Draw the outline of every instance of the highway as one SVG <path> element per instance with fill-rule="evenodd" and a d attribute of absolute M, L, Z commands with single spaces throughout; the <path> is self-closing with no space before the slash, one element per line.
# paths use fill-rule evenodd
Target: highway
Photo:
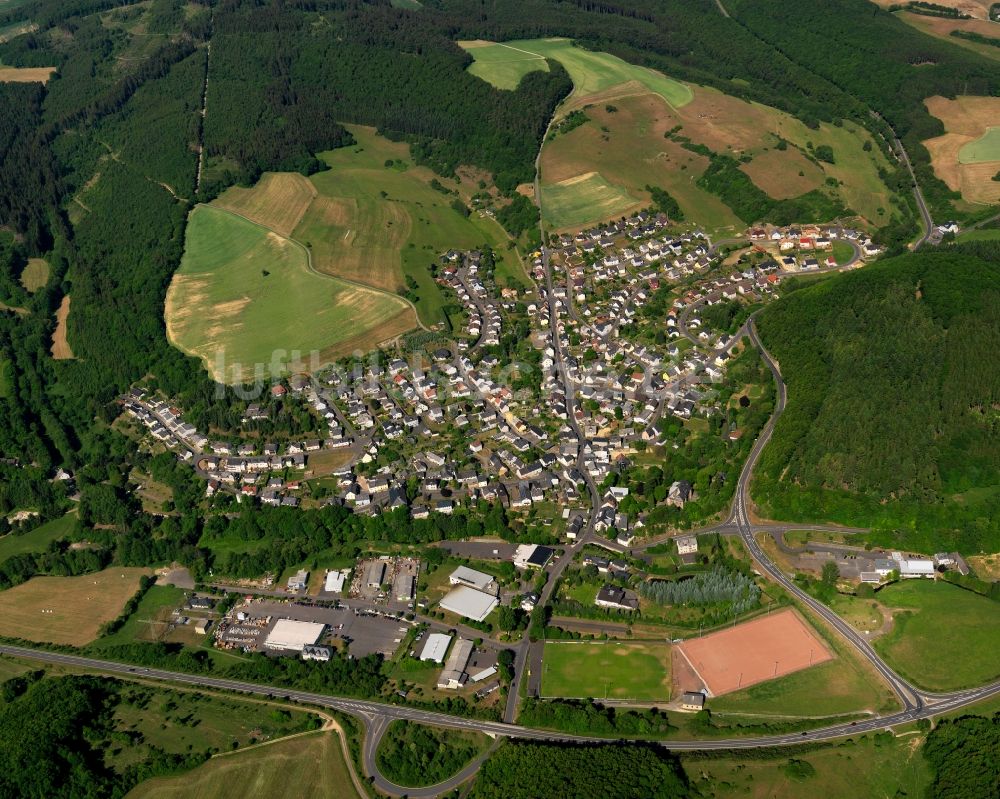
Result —
<path fill-rule="evenodd" d="M 349 713 L 362 720 L 368 728 L 363 750 L 364 767 L 380 790 L 393 795 L 427 798 L 452 790 L 475 773 L 485 755 L 448 780 L 428 788 L 417 789 L 398 787 L 380 775 L 374 758 L 378 742 L 391 722 L 402 719 L 454 729 L 476 730 L 494 737 L 556 742 L 596 743 L 607 742 L 606 738 L 565 734 L 505 723 L 462 718 L 406 706 L 305 692 L 278 687 L 152 668 L 144 668 L 116 662 L 16 646 L 0 645 L 0 654 L 106 673 L 123 677 L 183 684 L 206 689 L 224 690 L 284 700 Z M 841 724 L 804 732 L 758 737 L 678 741 L 666 740 L 655 742 L 673 751 L 744 749 L 790 745 L 805 742 L 825 741 L 884 729 L 941 713 L 959 709 L 976 701 L 1000 694 L 1000 682 L 976 689 L 937 696 L 934 702 L 908 708 L 888 716 Z"/>

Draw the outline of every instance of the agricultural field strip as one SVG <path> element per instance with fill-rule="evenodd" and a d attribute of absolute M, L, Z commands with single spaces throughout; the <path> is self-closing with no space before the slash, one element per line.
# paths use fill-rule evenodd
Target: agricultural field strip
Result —
<path fill-rule="evenodd" d="M 230 209 L 212 205 L 207 205 L 215 210 L 243 220 L 265 231 L 288 241 L 305 253 L 307 267 L 312 274 L 331 281 L 348 284 L 364 291 L 380 294 L 408 305 L 413 311 L 418 323 L 422 329 L 428 330 L 420 320 L 414 304 L 405 297 L 352 279 L 321 272 L 314 267 L 310 250 L 297 240 L 289 236 L 284 236 L 271 228 L 261 223 Z"/>

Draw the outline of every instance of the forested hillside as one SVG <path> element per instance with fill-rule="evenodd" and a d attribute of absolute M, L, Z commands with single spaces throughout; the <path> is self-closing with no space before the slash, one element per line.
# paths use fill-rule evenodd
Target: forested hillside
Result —
<path fill-rule="evenodd" d="M 995 551 L 1000 544 L 1000 373 L 992 356 L 1000 347 L 1000 250 L 991 244 L 901 256 L 798 290 L 761 312 L 758 324 L 765 344 L 778 362 L 788 386 L 788 405 L 761 460 L 753 492 L 764 513 L 778 518 L 815 519 L 878 526 L 878 541 L 928 551 L 943 548 Z"/>

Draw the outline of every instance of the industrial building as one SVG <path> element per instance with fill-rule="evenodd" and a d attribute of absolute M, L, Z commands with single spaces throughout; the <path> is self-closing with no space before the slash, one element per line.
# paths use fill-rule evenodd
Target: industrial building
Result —
<path fill-rule="evenodd" d="M 317 644 L 327 626 L 321 623 L 294 620 L 283 618 L 278 620 L 266 639 L 264 645 L 266 649 L 302 652 L 306 646 L 311 646 Z"/>
<path fill-rule="evenodd" d="M 419 660 L 424 661 L 432 661 L 440 665 L 443 661 L 449 645 L 452 639 L 450 635 L 439 633 L 433 633 L 429 635 L 419 656 Z"/>
<path fill-rule="evenodd" d="M 490 575 L 469 568 L 464 566 L 458 566 L 449 578 L 450 584 L 454 586 L 457 585 L 467 586 L 478 591 L 490 592 L 494 585 L 494 578 Z"/>
<path fill-rule="evenodd" d="M 300 570 L 288 580 L 287 585 L 288 591 L 295 592 L 303 590 L 307 587 L 308 583 L 309 572 L 305 570 Z"/>
<path fill-rule="evenodd" d="M 496 596 L 479 591 L 465 585 L 459 585 L 441 600 L 439 608 L 476 621 L 483 621 L 498 604 L 498 600 Z"/>
<path fill-rule="evenodd" d="M 555 552 L 551 548 L 539 545 L 525 544 L 518 546 L 513 559 L 514 567 L 521 569 L 534 568 L 543 569 Z"/>
<path fill-rule="evenodd" d="M 324 592 L 337 593 L 342 593 L 350 572 L 349 570 L 343 570 L 341 571 L 328 571 L 325 578 L 324 587 Z"/>
<path fill-rule="evenodd" d="M 406 574 L 400 573 L 395 578 L 393 584 L 393 595 L 397 601 L 409 602 L 413 599 L 415 588 L 415 576 Z"/>
<path fill-rule="evenodd" d="M 332 655 L 332 651 L 329 647 L 314 645 L 305 645 L 302 650 L 302 659 L 306 661 L 315 661 L 326 662 L 330 660 Z"/>
<path fill-rule="evenodd" d="M 386 569 L 386 563 L 380 560 L 372 563 L 369 567 L 366 578 L 366 583 L 369 588 L 379 588 L 384 581 Z"/>
<path fill-rule="evenodd" d="M 469 680 L 465 670 L 474 649 L 474 643 L 470 640 L 459 638 L 454 645 L 443 670 L 438 680 L 437 687 L 441 689 L 456 689 L 461 687 Z"/>

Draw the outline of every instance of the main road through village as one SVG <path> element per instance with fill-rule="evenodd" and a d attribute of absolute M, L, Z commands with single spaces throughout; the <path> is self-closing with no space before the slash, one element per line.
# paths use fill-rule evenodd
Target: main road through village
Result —
<path fill-rule="evenodd" d="M 454 789 L 475 774 L 492 748 L 443 783 L 423 788 L 406 788 L 394 784 L 379 772 L 376 755 L 379 742 L 392 720 L 409 720 L 455 729 L 476 730 L 498 739 L 507 738 L 560 742 L 601 743 L 609 739 L 559 733 L 515 724 L 520 695 L 539 695 L 543 642 L 525 638 L 516 649 L 514 678 L 509 690 L 502 722 L 457 717 L 404 705 L 295 691 L 287 688 L 142 667 L 57 652 L 0 644 L 0 654 L 36 660 L 129 677 L 163 681 L 278 698 L 352 714 L 364 723 L 366 732 L 362 753 L 363 767 L 375 787 L 387 794 L 429 798 Z M 948 712 L 1000 694 L 1000 681 L 973 689 L 947 693 L 930 693 L 919 689 L 891 669 L 876 653 L 868 641 L 826 606 L 799 588 L 768 556 L 757 542 L 756 533 L 802 528 L 802 524 L 754 523 L 750 514 L 749 487 L 754 468 L 787 402 L 787 392 L 779 368 L 761 343 L 752 317 L 733 339 L 747 338 L 760 352 L 776 383 L 776 402 L 773 415 L 756 440 L 740 474 L 730 512 L 722 522 L 694 532 L 738 535 L 763 574 L 777 583 L 839 633 L 877 671 L 898 696 L 902 709 L 892 714 L 795 733 L 757 737 L 682 741 L 658 740 L 654 743 L 676 751 L 744 749 L 790 745 L 805 742 L 827 741 L 871 731 L 885 729 Z M 576 421 L 576 396 L 566 367 L 561 336 L 560 310 L 555 297 L 549 249 L 542 247 L 548 319 L 556 371 L 565 392 L 566 415 L 577 438 L 583 440 Z M 592 477 L 583 466 L 582 456 L 578 466 L 585 477 L 591 501 L 590 517 L 580 536 L 552 566 L 538 604 L 546 605 L 562 573 L 577 552 L 590 543 L 625 552 L 625 548 L 596 535 L 593 527 L 602 498 Z M 536 178 L 536 197 L 542 196 Z"/>

